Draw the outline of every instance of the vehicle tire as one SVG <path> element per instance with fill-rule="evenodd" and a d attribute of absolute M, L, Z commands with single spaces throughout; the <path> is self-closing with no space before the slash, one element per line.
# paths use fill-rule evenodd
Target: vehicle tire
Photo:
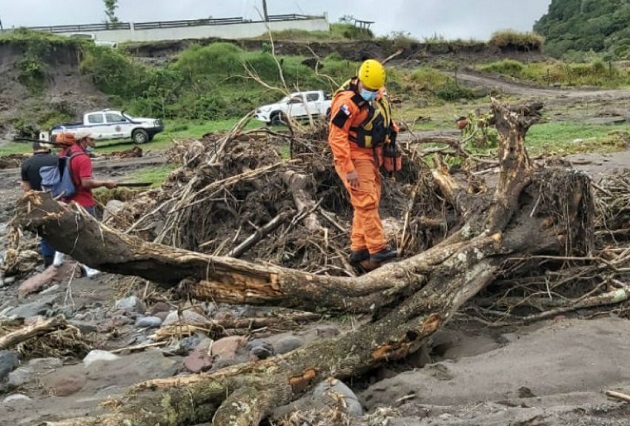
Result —
<path fill-rule="evenodd" d="M 282 120 L 282 113 L 279 111 L 274 111 L 270 116 L 270 121 L 271 125 L 280 125 L 284 124 Z"/>
<path fill-rule="evenodd" d="M 138 144 L 142 144 L 147 142 L 150 140 L 148 132 L 142 129 L 137 129 L 132 132 L 132 138 L 134 143 Z"/>
<path fill-rule="evenodd" d="M 326 122 L 329 122 L 331 117 L 331 108 L 328 108 L 326 112 L 325 117 Z"/>

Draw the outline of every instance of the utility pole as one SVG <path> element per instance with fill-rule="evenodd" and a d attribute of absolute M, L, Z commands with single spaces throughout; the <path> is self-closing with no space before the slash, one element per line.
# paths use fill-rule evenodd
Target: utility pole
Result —
<path fill-rule="evenodd" d="M 266 0 L 262 0 L 262 4 L 264 19 L 265 22 L 267 22 L 269 21 L 267 8 L 267 4 Z"/>

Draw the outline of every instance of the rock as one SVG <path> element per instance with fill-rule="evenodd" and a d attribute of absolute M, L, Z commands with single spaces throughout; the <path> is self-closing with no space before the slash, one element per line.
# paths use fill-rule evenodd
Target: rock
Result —
<path fill-rule="evenodd" d="M 234 359 L 238 350 L 246 345 L 246 339 L 241 336 L 231 336 L 222 338 L 214 342 L 211 349 L 211 355 L 214 356 L 225 359 Z"/>
<path fill-rule="evenodd" d="M 284 354 L 292 351 L 304 345 L 304 340 L 296 336 L 287 336 L 277 341 L 274 346 L 275 352 L 278 354 Z"/>
<path fill-rule="evenodd" d="M 110 318 L 105 321 L 100 323 L 97 327 L 97 331 L 102 333 L 106 333 L 110 332 L 119 327 L 129 324 L 134 323 L 134 320 L 124 315 L 115 315 L 114 317 Z"/>
<path fill-rule="evenodd" d="M 16 369 L 8 374 L 8 382 L 10 386 L 15 387 L 19 387 L 33 380 L 34 376 L 34 370 L 32 367 L 24 366 L 25 367 L 20 367 Z"/>
<path fill-rule="evenodd" d="M 158 317 L 154 316 L 149 316 L 145 317 L 142 317 L 137 319 L 135 325 L 136 327 L 141 328 L 155 328 L 160 327 L 162 323 L 162 319 Z"/>
<path fill-rule="evenodd" d="M 214 341 L 208 337 L 204 337 L 197 345 L 194 350 L 201 350 L 207 352 L 210 347 L 213 343 Z"/>
<path fill-rule="evenodd" d="M 70 319 L 72 320 L 68 320 L 68 324 L 72 325 L 80 330 L 82 334 L 86 335 L 97 332 L 98 328 L 95 324 L 89 322 L 81 321 L 74 319 Z"/>
<path fill-rule="evenodd" d="M 19 360 L 16 354 L 10 351 L 0 351 L 0 380 L 4 379 L 12 370 L 19 366 Z"/>
<path fill-rule="evenodd" d="M 10 317 L 25 318 L 33 317 L 41 314 L 44 315 L 52 306 L 57 297 L 52 295 L 47 297 L 27 304 L 21 305 L 7 312 L 6 316 Z"/>
<path fill-rule="evenodd" d="M 189 372 L 196 373 L 206 371 L 212 368 L 212 360 L 205 351 L 201 350 L 196 350 L 189 354 L 183 361 L 184 366 Z"/>
<path fill-rule="evenodd" d="M 158 302 L 153 305 L 149 311 L 150 314 L 153 315 L 160 312 L 164 312 L 168 313 L 170 311 L 171 307 L 168 303 L 164 302 Z"/>
<path fill-rule="evenodd" d="M 341 408 L 335 396 L 343 398 L 346 412 L 353 417 L 361 417 L 364 413 L 362 407 L 353 391 L 342 382 L 336 379 L 329 379 L 318 384 L 313 391 L 313 398 L 325 403 L 330 406 L 331 405 Z M 333 393 L 337 395 L 330 395 Z"/>
<path fill-rule="evenodd" d="M 21 284 L 18 289 L 18 294 L 23 297 L 29 294 L 38 292 L 47 285 L 53 282 L 61 282 L 69 279 L 74 272 L 77 265 L 73 262 L 66 262 L 59 267 L 50 266 L 42 272 L 31 277 Z M 49 288 L 42 292 L 41 294 L 45 294 L 54 291 Z"/>
<path fill-rule="evenodd" d="M 100 350 L 91 350 L 86 356 L 83 360 L 83 365 L 87 368 L 93 363 L 97 361 L 113 361 L 118 359 L 118 356 L 109 352 Z"/>
<path fill-rule="evenodd" d="M 316 328 L 316 335 L 320 338 L 329 338 L 334 337 L 340 334 L 340 333 L 337 327 L 333 326 L 321 326 Z"/>
<path fill-rule="evenodd" d="M 181 366 L 181 361 L 172 357 L 165 357 L 158 349 L 150 349 L 146 351 L 137 353 L 126 356 L 121 356 L 117 359 L 112 361 L 97 361 L 91 364 L 86 370 L 90 383 L 98 383 L 100 388 L 108 386 L 117 386 L 124 387 L 136 383 L 147 380 L 170 377 L 174 375 Z"/>
<path fill-rule="evenodd" d="M 3 404 L 8 405 L 12 404 L 13 403 L 18 403 L 32 401 L 32 399 L 25 395 L 21 394 L 14 394 L 8 396 L 3 400 Z"/>
<path fill-rule="evenodd" d="M 177 311 L 170 312 L 162 324 L 163 327 L 166 326 L 178 324 L 179 325 L 185 325 L 206 324 L 210 321 L 208 318 L 192 310 L 183 310 L 179 316 Z"/>
<path fill-rule="evenodd" d="M 188 353 L 194 350 L 198 345 L 200 343 L 203 336 L 201 337 L 197 335 L 191 335 L 193 336 L 188 336 L 182 339 L 181 338 L 180 345 L 181 349 L 187 353 Z"/>
<path fill-rule="evenodd" d="M 164 321 L 165 321 L 169 314 L 168 312 L 156 312 L 153 316 L 160 319 L 162 321 L 162 325 Z"/>
<path fill-rule="evenodd" d="M 250 354 L 250 360 L 254 361 L 261 360 L 268 358 L 276 354 L 273 346 L 268 342 L 264 340 L 260 339 L 255 339 L 247 343 L 246 348 Z"/>
<path fill-rule="evenodd" d="M 45 286 L 52 282 L 57 274 L 56 267 L 51 265 L 46 269 L 42 272 L 31 277 L 26 280 L 20 285 L 18 289 L 18 293 L 20 297 L 24 297 L 29 294 L 38 292 Z"/>
<path fill-rule="evenodd" d="M 85 370 L 81 364 L 77 364 L 70 367 L 57 370 L 50 374 L 42 376 L 42 383 L 52 395 L 59 396 L 68 396 L 80 391 L 84 387 L 87 382 L 87 377 L 85 373 Z"/>
<path fill-rule="evenodd" d="M 115 304 L 115 309 L 122 310 L 131 313 L 138 313 L 143 314 L 145 311 L 145 306 L 139 298 L 135 296 L 131 296 L 126 298 L 118 300 Z"/>
<path fill-rule="evenodd" d="M 56 358 L 49 357 L 51 358 L 36 358 L 29 361 L 27 365 L 39 371 L 59 368 L 63 366 L 63 360 Z"/>
<path fill-rule="evenodd" d="M 106 222 L 113 216 L 117 215 L 126 208 L 127 203 L 122 201 L 113 199 L 113 200 L 108 201 L 103 212 L 102 222 Z"/>

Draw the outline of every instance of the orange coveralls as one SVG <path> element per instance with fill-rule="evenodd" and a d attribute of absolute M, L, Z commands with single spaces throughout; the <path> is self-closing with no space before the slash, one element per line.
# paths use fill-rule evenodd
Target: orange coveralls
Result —
<path fill-rule="evenodd" d="M 367 248 L 371 255 L 387 248 L 381 220 L 378 212 L 381 195 L 381 177 L 379 169 L 383 162 L 382 147 L 372 148 L 362 148 L 349 139 L 350 127 L 359 127 L 367 117 L 369 112 L 367 108 L 360 109 L 351 99 L 356 93 L 350 90 L 338 93 L 334 98 L 331 107 L 331 120 L 328 141 L 334 157 L 334 166 L 350 196 L 350 200 L 354 210 L 351 237 L 351 250 L 356 252 Z M 346 174 L 354 170 L 358 173 L 359 187 L 355 189 L 351 188 L 346 178 Z M 331 122 L 340 112 L 348 117 L 342 128 Z M 396 125 L 392 122 L 394 130 L 398 130 Z M 383 89 L 380 90 L 379 97 L 383 95 Z"/>

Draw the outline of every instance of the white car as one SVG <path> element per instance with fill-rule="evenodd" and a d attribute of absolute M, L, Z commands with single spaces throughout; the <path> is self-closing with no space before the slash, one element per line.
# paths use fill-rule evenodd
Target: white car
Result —
<path fill-rule="evenodd" d="M 329 114 L 332 100 L 326 95 L 324 91 L 308 91 L 292 93 L 276 103 L 257 107 L 255 118 L 268 124 L 279 124 L 284 123 L 287 117 L 298 119 L 303 119 L 321 117 L 327 117 Z"/>
<path fill-rule="evenodd" d="M 96 45 L 98 46 L 102 46 L 114 48 L 117 48 L 117 44 L 118 43 L 109 41 L 97 40 L 95 34 L 91 33 L 73 33 L 69 35 L 69 37 L 83 39 L 91 41 Z"/>
<path fill-rule="evenodd" d="M 133 117 L 121 111 L 107 110 L 89 112 L 83 115 L 83 122 L 62 124 L 53 127 L 50 132 L 50 140 L 53 141 L 56 134 L 66 132 L 75 133 L 79 131 L 89 131 L 95 140 L 122 139 L 129 139 L 138 144 L 144 143 L 152 140 L 154 136 L 164 130 L 163 120 L 151 118 L 141 118 Z"/>

